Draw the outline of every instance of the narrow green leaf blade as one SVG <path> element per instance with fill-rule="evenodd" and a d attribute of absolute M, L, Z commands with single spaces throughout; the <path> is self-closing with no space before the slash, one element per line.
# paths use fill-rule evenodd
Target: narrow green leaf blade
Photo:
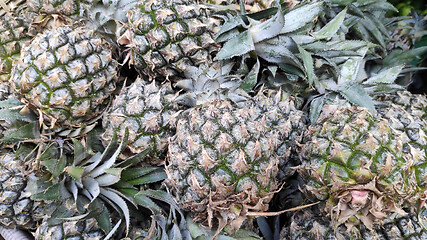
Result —
<path fill-rule="evenodd" d="M 252 39 L 254 43 L 260 42 L 266 39 L 272 38 L 272 37 L 276 36 L 280 32 L 283 27 L 284 23 L 284 17 L 279 3 L 279 7 L 278 10 L 274 16 L 267 20 L 262 22 L 257 22 L 259 23 L 255 25 L 250 27 L 249 30 L 250 31 L 252 35 Z"/>
<path fill-rule="evenodd" d="M 324 103 L 324 101 L 325 95 L 322 95 L 322 96 L 314 98 L 311 102 L 310 105 L 309 116 L 310 122 L 311 124 L 315 124 L 322 110 Z"/>
<path fill-rule="evenodd" d="M 259 59 L 257 57 L 257 61 L 256 63 L 251 70 L 245 77 L 243 82 L 240 88 L 247 92 L 251 91 L 255 86 L 257 82 L 259 73 L 260 65 Z"/>
<path fill-rule="evenodd" d="M 251 51 L 255 50 L 254 42 L 253 42 L 251 33 L 248 30 L 243 32 L 236 37 L 232 39 L 225 43 L 221 50 L 218 52 L 217 56 L 216 56 L 218 60 L 224 60 L 229 59 L 236 56 L 240 56 L 245 54 Z"/>
<path fill-rule="evenodd" d="M 322 39 L 331 38 L 338 30 L 342 24 L 345 18 L 347 11 L 347 7 L 344 9 L 328 23 L 321 29 L 319 31 L 312 33 L 312 36 L 318 39 Z"/>
<path fill-rule="evenodd" d="M 307 76 L 309 85 L 312 86 L 313 84 L 317 84 L 318 78 L 317 77 L 315 74 L 314 69 L 314 64 L 313 59 L 310 53 L 308 52 L 300 46 L 298 44 L 298 49 L 299 49 L 304 66 Z"/>
<path fill-rule="evenodd" d="M 366 92 L 363 88 L 363 87 L 356 83 L 348 83 L 340 88 L 339 91 L 342 96 L 351 103 L 359 106 L 368 108 L 371 113 L 375 115 L 376 115 L 376 112 L 374 104 L 371 98 Z"/>
<path fill-rule="evenodd" d="M 284 17 L 284 25 L 280 33 L 287 33 L 292 32 L 301 28 L 307 24 L 311 22 L 322 12 L 323 8 L 323 2 L 321 1 L 319 2 L 311 3 L 294 9 L 287 13 Z"/>
<path fill-rule="evenodd" d="M 400 65 L 393 67 L 384 69 L 382 70 L 377 74 L 372 76 L 363 83 L 369 84 L 382 83 L 393 83 L 401 72 L 404 67 L 404 65 Z"/>
<path fill-rule="evenodd" d="M 16 130 L 9 132 L 9 134 L 1 139 L 0 140 L 2 142 L 12 143 L 15 142 L 26 140 L 36 139 L 40 138 L 40 134 L 39 130 L 38 125 L 36 122 L 32 122 L 25 125 L 24 125 Z"/>

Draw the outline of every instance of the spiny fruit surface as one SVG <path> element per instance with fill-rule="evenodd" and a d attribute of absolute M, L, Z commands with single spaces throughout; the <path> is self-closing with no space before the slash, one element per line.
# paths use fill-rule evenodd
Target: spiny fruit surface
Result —
<path fill-rule="evenodd" d="M 152 0 L 141 2 L 139 5 L 128 12 L 128 24 L 123 27 L 119 32 L 119 44 L 128 45 L 132 65 L 133 63 L 137 70 L 151 77 L 164 77 L 169 78 L 181 73 L 188 66 L 197 66 L 211 63 L 215 53 L 219 51 L 219 46 L 213 39 L 213 35 L 216 30 L 215 27 L 220 24 L 220 20 L 209 16 L 207 7 L 190 0 L 163 0 L 159 1 Z"/>
<path fill-rule="evenodd" d="M 427 172 L 426 152 L 427 148 L 427 130 L 426 126 L 427 114 L 427 99 L 426 95 L 412 94 L 406 91 L 402 91 L 394 95 L 385 94 L 377 97 L 378 105 L 377 110 L 379 115 L 389 120 L 388 121 L 390 126 L 395 130 L 402 140 L 403 148 L 403 153 L 413 155 L 413 160 L 411 168 L 416 177 L 416 182 L 413 183 L 422 191 L 425 191 L 427 187 L 427 180 L 426 176 Z"/>
<path fill-rule="evenodd" d="M 94 1 L 92 0 L 36 0 L 26 0 L 27 4 L 30 11 L 43 14 L 59 14 L 67 16 L 78 15 L 82 15 L 83 11 L 91 6 Z"/>
<path fill-rule="evenodd" d="M 354 229 L 353 230 L 353 234 L 348 233 L 345 228 L 334 229 L 331 220 L 323 210 L 319 209 L 319 206 L 309 208 L 295 212 L 290 219 L 290 223 L 283 228 L 280 233 L 281 239 L 296 240 L 362 240 L 367 239 L 371 240 L 378 239 L 384 240 L 397 239 L 404 239 L 419 240 L 427 238 L 427 233 L 418 220 L 415 214 L 398 214 L 389 216 L 380 227 L 378 226 L 372 231 L 361 225 Z"/>
<path fill-rule="evenodd" d="M 38 35 L 31 41 L 30 45 L 24 48 L 19 59 L 14 66 L 11 76 L 10 83 L 22 99 L 54 121 L 67 125 L 77 125 L 91 120 L 99 115 L 104 109 L 105 105 L 114 89 L 117 72 L 117 63 L 112 57 L 111 47 L 107 42 L 90 30 L 85 28 L 73 29 L 69 27 L 62 27 Z"/>
<path fill-rule="evenodd" d="M 249 212 L 255 213 L 267 210 L 269 202 L 278 185 L 276 178 L 278 171 L 279 158 L 286 158 L 292 146 L 291 139 L 304 120 L 304 115 L 293 107 L 293 102 L 286 100 L 272 104 L 266 103 L 265 108 L 259 104 L 250 104 L 246 107 L 238 108 L 228 101 L 215 101 L 193 108 L 184 116 L 178 120 L 176 135 L 171 138 L 168 154 L 168 163 L 166 167 L 168 177 L 177 192 L 178 199 L 181 206 L 187 208 L 196 213 L 196 219 L 204 221 L 211 227 L 212 219 L 217 219 L 220 225 L 219 229 L 223 228 L 225 224 L 229 223 L 232 229 L 238 229 L 243 221 L 249 217 Z"/>
<path fill-rule="evenodd" d="M 35 240 L 63 240 L 67 239 L 80 240 L 101 240 L 105 238 L 105 234 L 99 227 L 95 218 L 91 218 L 83 220 L 68 221 L 53 226 L 49 226 L 48 222 L 44 221 L 38 228 L 35 234 Z"/>
<path fill-rule="evenodd" d="M 25 45 L 29 43 L 31 38 L 27 34 L 28 30 L 28 26 L 23 18 L 13 15 L 15 14 L 8 13 L 0 17 L 0 82 L 7 82 L 10 77 L 11 69 L 12 71 L 13 61 L 18 58 L 19 58 L 21 50 Z"/>
<path fill-rule="evenodd" d="M 374 118 L 367 109 L 358 107 L 349 107 L 328 105 L 323 108 L 323 112 L 316 123 L 308 128 L 304 136 L 304 143 L 302 151 L 302 165 L 299 171 L 306 180 L 306 187 L 307 193 L 320 200 L 327 200 L 327 210 L 331 215 L 335 228 L 344 223 L 349 230 L 363 223 L 369 229 L 373 229 L 375 224 L 380 224 L 390 213 L 403 213 L 402 208 L 406 203 L 415 201 L 420 198 L 416 185 L 416 181 L 411 168 L 414 161 L 413 156 L 403 153 L 403 145 L 401 136 L 390 126 L 387 119 L 378 117 Z"/>
<path fill-rule="evenodd" d="M 36 227 L 37 221 L 42 219 L 43 215 L 42 212 L 43 204 L 40 202 L 31 200 L 29 195 L 26 195 L 24 190 L 27 186 L 27 179 L 28 177 L 23 170 L 24 166 L 23 162 L 15 157 L 13 153 L 3 153 L 0 157 L 0 223 L 4 226 L 10 228 L 27 228 L 31 229 Z"/>
<path fill-rule="evenodd" d="M 160 154 L 167 148 L 168 140 L 174 133 L 174 127 L 177 115 L 179 114 L 179 107 L 174 100 L 177 96 L 168 83 L 161 85 L 154 81 L 150 83 L 139 77 L 137 80 L 119 94 L 114 101 L 110 110 L 103 115 L 103 125 L 105 130 L 102 138 L 105 143 L 109 143 L 113 137 L 116 130 L 120 138 L 124 137 L 126 128 L 129 130 L 128 148 L 134 153 L 138 153 L 150 147 L 152 148 L 155 154 Z"/>

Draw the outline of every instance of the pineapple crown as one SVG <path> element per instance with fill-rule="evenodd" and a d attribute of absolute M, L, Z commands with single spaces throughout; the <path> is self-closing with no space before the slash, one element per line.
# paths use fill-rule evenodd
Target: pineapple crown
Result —
<path fill-rule="evenodd" d="M 40 156 L 38 160 L 46 169 L 44 178 L 33 178 L 29 184 L 28 191 L 31 192 L 32 198 L 55 203 L 58 207 L 52 214 L 52 224 L 62 221 L 69 221 L 85 219 L 95 217 L 102 230 L 111 236 L 121 223 L 122 219 L 113 226 L 109 220 L 111 215 L 104 204 L 108 205 L 121 215 L 125 222 L 126 232 L 129 230 L 131 214 L 130 210 L 139 206 L 150 209 L 154 214 L 164 210 L 149 199 L 156 198 L 166 202 L 172 204 L 166 192 L 158 190 L 147 190 L 139 192 L 135 186 L 139 186 L 164 180 L 167 176 L 160 167 L 139 167 L 135 166 L 149 153 L 149 149 L 120 162 L 116 162 L 120 154 L 126 146 L 128 133 L 117 147 L 117 134 L 102 152 L 96 151 L 97 146 L 96 140 L 100 136 L 96 134 L 83 142 L 73 139 L 72 148 L 65 142 L 50 145 Z M 64 208 L 70 209 L 69 204 L 79 209 L 80 215 L 74 217 L 75 211 L 68 211 L 64 217 Z"/>
<path fill-rule="evenodd" d="M 423 47 L 404 52 L 400 51 L 394 51 L 383 57 L 377 53 L 377 49 L 385 50 L 385 40 L 388 35 L 388 30 L 382 23 L 378 23 L 377 17 L 384 17 L 385 12 L 396 9 L 389 3 L 383 0 L 367 3 L 360 1 L 345 3 L 334 1 L 304 2 L 287 12 L 283 13 L 282 6 L 278 4 L 275 10 L 271 9 L 267 12 L 240 15 L 225 23 L 217 35 L 216 41 L 225 41 L 224 46 L 217 55 L 217 59 L 222 60 L 238 57 L 249 58 L 255 55 L 256 62 L 241 85 L 248 91 L 261 83 L 273 86 L 291 84 L 295 89 L 287 90 L 294 94 L 306 97 L 307 102 L 306 109 L 309 109 L 311 122 L 314 123 L 319 115 L 326 98 L 340 97 L 353 104 L 368 108 L 374 115 L 376 111 L 372 97 L 378 94 L 395 92 L 402 89 L 396 82 L 402 71 L 408 72 L 412 68 L 405 68 L 416 56 L 425 52 L 427 48 Z M 372 35 L 353 35 L 354 29 L 361 29 L 360 24 L 371 31 Z M 261 22 L 257 19 L 265 18 L 266 14 L 270 18 Z M 282 89 L 289 89 L 286 85 Z M 300 83 L 302 79 L 304 84 Z"/>
<path fill-rule="evenodd" d="M 212 66 L 208 68 L 204 68 L 188 67 L 185 72 L 187 79 L 183 79 L 177 82 L 175 86 L 186 91 L 185 93 L 178 96 L 176 100 L 187 106 L 193 107 L 207 103 L 214 100 L 230 100 L 239 105 L 251 97 L 241 88 L 242 82 L 241 77 L 237 75 L 231 75 L 230 72 L 232 70 L 234 63 L 230 62 L 223 65 L 219 62 L 214 62 Z"/>

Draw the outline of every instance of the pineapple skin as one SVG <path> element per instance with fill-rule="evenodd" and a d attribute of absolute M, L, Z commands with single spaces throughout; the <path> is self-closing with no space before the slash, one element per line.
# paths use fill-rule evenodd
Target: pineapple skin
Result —
<path fill-rule="evenodd" d="M 377 97 L 378 104 L 378 114 L 389 120 L 389 123 L 392 128 L 396 130 L 396 134 L 399 135 L 402 140 L 403 148 L 403 153 L 413 157 L 411 171 L 415 176 L 414 180 L 411 183 L 417 186 L 420 190 L 425 192 L 427 188 L 427 180 L 426 176 L 427 172 L 426 156 L 427 142 L 427 135 L 425 126 L 425 122 L 427 118 L 427 98 L 425 95 L 413 94 L 407 91 L 401 91 L 393 95 L 385 94 Z"/>
<path fill-rule="evenodd" d="M 169 138 L 173 136 L 176 118 L 179 114 L 181 110 L 174 100 L 177 96 L 168 83 L 161 85 L 154 81 L 151 83 L 139 78 L 120 93 L 115 99 L 109 111 L 104 114 L 103 119 L 103 126 L 105 130 L 102 136 L 103 144 L 108 144 L 111 140 L 116 130 L 119 138 L 123 138 L 127 127 L 129 132 L 128 147 L 132 153 L 138 153 L 143 151 L 148 148 L 152 148 L 154 157 L 160 158 L 167 148 Z"/>
<path fill-rule="evenodd" d="M 213 218 L 218 219 L 221 229 L 221 222 L 230 225 L 231 229 L 237 230 L 245 219 L 249 218 L 247 212 L 262 212 L 268 210 L 268 204 L 278 186 L 277 178 L 279 158 L 287 158 L 292 147 L 287 140 L 294 135 L 293 131 L 303 125 L 305 119 L 303 114 L 295 109 L 290 101 L 285 101 L 275 104 L 270 104 L 267 98 L 263 104 L 246 104 L 251 107 L 238 108 L 228 101 L 214 101 L 204 105 L 193 108 L 177 122 L 177 134 L 170 140 L 166 170 L 169 180 L 176 191 L 177 199 L 181 206 L 190 210 L 196 214 L 196 220 L 201 221 L 211 227 Z"/>
<path fill-rule="evenodd" d="M 12 71 L 13 61 L 18 58 L 19 58 L 21 50 L 24 46 L 30 42 L 30 38 L 28 34 L 28 25 L 25 19 L 14 14 L 10 13 L 6 13 L 6 14 L 0 17 L 0 82 L 7 82 L 10 77 L 11 69 Z"/>
<path fill-rule="evenodd" d="M 111 94 L 114 90 L 117 72 L 117 63 L 112 57 L 112 52 L 109 44 L 89 29 L 82 28 L 61 27 L 36 36 L 28 46 L 24 48 L 19 59 L 13 68 L 9 82 L 20 97 L 22 101 L 27 102 L 38 111 L 39 110 L 52 120 L 67 126 L 78 125 L 92 120 L 102 112 Z"/>
<path fill-rule="evenodd" d="M 372 240 L 400 239 L 403 240 L 419 240 L 427 238 L 427 233 L 426 231 L 419 222 L 415 214 L 411 213 L 393 215 L 384 220 L 384 224 L 380 226 L 376 226 L 374 230 L 372 231 L 361 225 L 354 229 L 352 234 L 346 231 L 344 227 L 340 227 L 335 230 L 332 226 L 331 220 L 321 208 L 319 205 L 298 211 L 292 214 L 289 221 L 282 229 L 280 233 L 280 239 L 297 240 L 297 239 L 306 240 L 365 240 L 363 239 Z"/>
<path fill-rule="evenodd" d="M 38 221 L 41 221 L 43 214 L 44 203 L 40 201 L 35 201 L 25 194 L 25 189 L 27 185 L 28 176 L 21 170 L 23 162 L 18 159 L 11 153 L 3 153 L 0 157 L 0 187 L 1 185 L 0 194 L 0 223 L 7 228 L 16 228 L 35 229 Z"/>
<path fill-rule="evenodd" d="M 97 223 L 95 218 L 89 218 L 89 219 L 77 221 L 69 221 L 58 224 L 59 225 L 49 226 L 47 221 L 42 222 L 42 223 L 37 229 L 35 233 L 35 240 L 63 240 L 67 239 L 80 240 L 100 240 L 105 238 L 105 234 L 99 227 Z"/>
<path fill-rule="evenodd" d="M 373 117 L 367 109 L 355 106 L 351 107 L 328 105 L 323 108 L 323 112 L 316 124 L 309 127 L 304 136 L 304 145 L 302 151 L 302 164 L 298 171 L 306 181 L 306 193 L 312 198 L 326 201 L 325 211 L 330 212 L 335 226 L 345 224 L 349 231 L 360 225 L 364 225 L 371 230 L 375 224 L 381 225 L 384 219 L 392 213 L 403 213 L 402 207 L 413 205 L 421 197 L 416 185 L 416 180 L 411 168 L 416 158 L 403 152 L 403 139 L 389 123 L 387 118 Z"/>
<path fill-rule="evenodd" d="M 132 9 L 128 13 L 128 24 L 123 26 L 117 33 L 118 43 L 127 47 L 130 52 L 130 63 L 134 65 L 139 72 L 148 76 L 153 79 L 157 77 L 171 79 L 178 76 L 182 76 L 182 72 L 189 66 L 194 66 L 209 65 L 213 62 L 213 58 L 220 48 L 220 45 L 214 42 L 213 38 L 218 26 L 222 23 L 222 20 L 210 16 L 210 10 L 202 4 L 198 4 L 194 1 L 186 0 L 165 0 L 159 1 L 152 0 L 141 2 L 138 6 Z"/>

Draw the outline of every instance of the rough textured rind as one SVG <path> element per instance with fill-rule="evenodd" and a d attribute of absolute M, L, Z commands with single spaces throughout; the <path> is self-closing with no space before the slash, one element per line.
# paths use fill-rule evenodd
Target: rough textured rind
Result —
<path fill-rule="evenodd" d="M 103 125 L 105 130 L 102 138 L 105 143 L 110 143 L 116 129 L 119 138 L 123 138 L 127 127 L 129 132 L 128 147 L 133 153 L 138 153 L 148 148 L 152 148 L 153 155 L 159 156 L 167 149 L 168 139 L 174 134 L 175 124 L 177 116 L 180 112 L 180 108 L 174 101 L 177 95 L 168 83 L 161 86 L 154 81 L 150 83 L 139 78 L 126 89 L 123 89 L 113 102 L 110 110 L 103 115 Z"/>
<path fill-rule="evenodd" d="M 11 69 L 12 71 L 13 61 L 18 58 L 19 58 L 21 50 L 25 45 L 29 43 L 31 38 L 27 35 L 28 27 L 24 19 L 13 14 L 8 13 L 0 17 L 0 82 L 7 82 L 10 77 Z"/>
<path fill-rule="evenodd" d="M 414 161 L 413 155 L 404 154 L 402 139 L 385 118 L 374 118 L 367 109 L 358 107 L 348 107 L 329 105 L 324 107 L 322 113 L 317 122 L 306 131 L 302 155 L 303 159 L 299 172 L 307 180 L 306 192 L 318 199 L 327 201 L 326 209 L 331 215 L 335 228 L 343 224 L 350 230 L 361 224 L 372 230 L 375 224 L 381 224 L 386 217 L 393 213 L 401 213 L 404 205 L 420 199 L 415 183 L 415 178 L 411 168 Z"/>
<path fill-rule="evenodd" d="M 62 27 L 38 35 L 31 41 L 30 45 L 23 49 L 20 59 L 16 62 L 11 75 L 10 83 L 20 96 L 32 106 L 46 115 L 52 120 L 65 125 L 77 125 L 90 121 L 102 112 L 112 92 L 115 88 L 115 83 L 117 72 L 117 63 L 112 57 L 112 51 L 110 46 L 105 40 L 96 36 L 94 32 L 84 28 L 73 29 L 69 27 Z"/>
<path fill-rule="evenodd" d="M 65 239 L 88 240 L 101 240 L 105 238 L 105 234 L 99 227 L 97 223 L 95 218 L 89 218 L 89 219 L 77 221 L 69 221 L 53 226 L 49 226 L 47 221 L 44 221 L 37 229 L 35 236 L 35 240 L 61 240 Z"/>
<path fill-rule="evenodd" d="M 354 228 L 352 233 L 347 232 L 343 227 L 336 229 L 332 227 L 331 219 L 327 215 L 319 206 L 315 206 L 308 209 L 305 209 L 295 212 L 290 219 L 289 223 L 281 230 L 280 239 L 297 240 L 365 240 L 406 239 L 417 240 L 426 239 L 427 235 L 426 231 L 419 222 L 415 214 L 410 213 L 406 214 L 400 214 L 392 215 L 385 219 L 383 225 L 377 227 L 372 231 L 361 225 L 356 228 Z"/>
<path fill-rule="evenodd" d="M 27 180 L 28 176 L 22 171 L 23 166 L 23 162 L 17 159 L 11 154 L 4 154 L 0 156 L 0 223 L 7 228 L 24 228 L 33 229 L 36 227 L 37 221 L 41 220 L 43 216 L 41 212 L 43 206 L 42 202 L 31 200 L 29 195 L 25 195 L 24 191 L 27 185 Z"/>
<path fill-rule="evenodd" d="M 218 219 L 219 229 L 223 228 L 226 224 L 230 224 L 231 229 L 238 229 L 244 220 L 248 218 L 248 213 L 259 213 L 267 210 L 269 202 L 278 186 L 276 178 L 278 171 L 279 158 L 286 158 L 289 154 L 292 144 L 289 140 L 293 134 L 294 127 L 305 121 L 302 113 L 295 110 L 291 101 L 285 101 L 274 104 L 261 104 L 248 103 L 246 108 L 239 108 L 227 101 L 214 101 L 192 109 L 183 117 L 178 120 L 177 127 L 177 134 L 171 138 L 168 154 L 168 163 L 166 167 L 168 177 L 177 192 L 178 200 L 182 207 L 187 208 L 196 213 L 196 219 L 211 227 L 214 219 Z"/>
<path fill-rule="evenodd" d="M 160 77 L 172 78 L 180 74 L 188 66 L 198 66 L 203 64 L 208 65 L 212 62 L 214 54 L 219 51 L 219 46 L 213 39 L 213 35 L 221 20 L 209 16 L 208 10 L 204 5 L 196 3 L 192 1 L 169 0 L 167 1 L 144 1 L 128 12 L 128 24 L 124 25 L 118 32 L 118 43 L 128 47 L 130 56 L 131 62 L 138 71 L 147 75 L 151 78 Z"/>

